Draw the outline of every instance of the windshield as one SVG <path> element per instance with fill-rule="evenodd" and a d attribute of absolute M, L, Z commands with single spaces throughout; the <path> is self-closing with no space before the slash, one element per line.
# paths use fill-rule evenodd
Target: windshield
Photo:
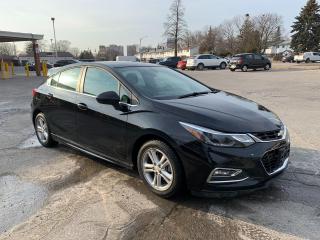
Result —
<path fill-rule="evenodd" d="M 141 94 L 150 98 L 155 99 L 176 99 L 186 95 L 190 94 L 195 96 L 194 93 L 198 93 L 211 92 L 211 89 L 192 79 L 176 71 L 163 67 L 126 67 L 122 68 L 117 68 L 116 71 L 134 88 Z"/>

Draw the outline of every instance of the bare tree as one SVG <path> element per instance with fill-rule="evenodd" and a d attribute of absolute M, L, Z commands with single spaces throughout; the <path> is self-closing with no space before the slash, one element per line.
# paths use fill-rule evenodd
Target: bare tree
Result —
<path fill-rule="evenodd" d="M 282 17 L 276 14 L 270 13 L 266 13 L 268 14 L 263 14 L 255 17 L 254 19 L 254 23 L 255 27 L 259 34 L 258 48 L 261 52 L 265 52 L 265 51 L 272 43 L 274 39 L 274 37 L 277 33 L 282 24 Z"/>
<path fill-rule="evenodd" d="M 80 52 L 80 51 L 77 47 L 74 47 L 70 48 L 70 53 L 77 58 L 79 56 Z"/>
<path fill-rule="evenodd" d="M 167 22 L 164 23 L 165 31 L 165 35 L 166 37 L 174 39 L 175 52 L 175 56 L 177 56 L 178 48 L 178 44 L 183 38 L 186 28 L 186 23 L 184 19 L 185 11 L 185 9 L 182 4 L 182 0 L 173 0 L 173 2 L 171 6 L 170 5 L 169 13 L 167 17 Z"/>
<path fill-rule="evenodd" d="M 13 44 L 9 43 L 0 43 L 0 55 L 14 55 L 15 53 L 15 49 Z"/>
<path fill-rule="evenodd" d="M 236 17 L 230 20 L 227 20 L 219 26 L 221 32 L 223 36 L 223 40 L 225 44 L 225 51 L 232 55 L 236 53 L 238 48 L 238 44 L 237 37 L 240 33 L 240 29 L 243 23 L 242 18 L 238 17 Z"/>
<path fill-rule="evenodd" d="M 57 51 L 60 52 L 66 52 L 70 50 L 71 42 L 67 40 L 61 40 L 57 41 Z M 55 51 L 55 44 L 52 44 L 50 47 L 51 52 L 52 51 Z"/>

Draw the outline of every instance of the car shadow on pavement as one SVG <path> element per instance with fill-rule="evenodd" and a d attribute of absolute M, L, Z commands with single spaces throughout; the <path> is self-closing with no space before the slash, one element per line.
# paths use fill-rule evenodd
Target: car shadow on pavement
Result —
<path fill-rule="evenodd" d="M 164 213 L 160 229 L 152 225 L 144 227 L 143 231 L 137 232 L 136 239 L 148 239 L 150 233 L 158 234 L 159 239 L 164 239 L 177 233 L 182 235 L 172 239 L 199 239 L 206 237 L 217 239 L 240 239 L 240 235 L 255 239 L 260 239 L 264 236 L 270 236 L 263 239 L 273 239 L 277 237 L 285 239 L 288 235 L 311 239 L 316 239 L 319 233 L 320 207 L 319 203 L 320 195 L 320 175 L 317 167 L 320 162 L 320 151 L 311 149 L 293 148 L 288 169 L 285 173 L 273 180 L 268 188 L 230 198 L 199 198 L 188 193 L 184 193 L 170 200 L 160 198 L 151 192 L 140 179 L 137 171 L 120 167 L 116 165 L 61 146 L 60 150 L 87 157 L 90 162 L 97 165 L 99 169 L 111 169 L 119 172 L 129 177 L 126 184 L 155 204 Z M 202 228 L 205 232 L 201 231 L 194 235 L 197 227 Z M 130 204 L 130 198 L 127 203 Z"/>

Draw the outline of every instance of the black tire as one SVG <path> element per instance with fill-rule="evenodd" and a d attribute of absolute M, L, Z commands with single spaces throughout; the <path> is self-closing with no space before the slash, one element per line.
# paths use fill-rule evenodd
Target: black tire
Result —
<path fill-rule="evenodd" d="M 37 137 L 41 145 L 47 148 L 55 147 L 58 143 L 59 142 L 54 141 L 51 135 L 50 127 L 49 126 L 46 118 L 44 114 L 40 112 L 40 113 L 37 114 L 34 119 L 34 126 L 36 134 Z M 43 120 L 46 125 L 47 131 L 47 138 L 44 140 L 42 137 L 41 139 L 40 133 L 41 132 L 37 131 L 37 126 L 38 122 L 40 119 Z"/>
<path fill-rule="evenodd" d="M 248 67 L 249 66 L 245 65 L 244 66 L 243 65 L 241 69 L 242 71 L 243 72 L 247 72 L 248 71 Z"/>
<path fill-rule="evenodd" d="M 174 196 L 181 192 L 183 188 L 184 177 L 183 170 L 182 166 L 178 158 L 172 149 L 165 143 L 161 141 L 157 140 L 152 140 L 145 143 L 140 149 L 137 158 L 137 165 L 140 177 L 150 190 L 154 193 L 164 198 L 169 198 Z M 149 149 L 155 149 L 159 150 L 165 154 L 171 165 L 172 169 L 172 182 L 169 188 L 165 190 L 161 191 L 155 188 L 148 182 L 147 178 L 144 174 L 143 165 L 144 157 Z"/>
<path fill-rule="evenodd" d="M 271 65 L 270 64 L 266 64 L 266 67 L 265 65 L 264 70 L 268 71 L 269 69 L 270 71 Z"/>
<path fill-rule="evenodd" d="M 235 72 L 236 69 L 234 69 L 230 68 L 231 73 L 232 72 Z"/>
<path fill-rule="evenodd" d="M 305 62 L 306 63 L 310 63 L 310 59 L 308 57 Z"/>
<path fill-rule="evenodd" d="M 219 67 L 219 68 L 224 70 L 225 68 L 226 70 L 227 64 L 224 62 L 222 62 Z"/>
<path fill-rule="evenodd" d="M 204 70 L 204 66 L 205 67 L 203 63 L 199 63 L 197 67 L 197 70 L 201 71 Z"/>

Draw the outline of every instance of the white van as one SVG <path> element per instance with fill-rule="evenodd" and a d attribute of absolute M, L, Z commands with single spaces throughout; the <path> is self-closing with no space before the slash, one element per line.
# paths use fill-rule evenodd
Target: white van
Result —
<path fill-rule="evenodd" d="M 298 63 L 303 62 L 309 63 L 310 62 L 315 62 L 320 61 L 320 52 L 304 52 L 306 53 L 302 53 L 298 55 L 295 55 L 294 57 L 294 61 Z"/>
<path fill-rule="evenodd" d="M 116 61 L 127 61 L 136 62 L 139 60 L 134 56 L 117 56 L 116 59 Z"/>

